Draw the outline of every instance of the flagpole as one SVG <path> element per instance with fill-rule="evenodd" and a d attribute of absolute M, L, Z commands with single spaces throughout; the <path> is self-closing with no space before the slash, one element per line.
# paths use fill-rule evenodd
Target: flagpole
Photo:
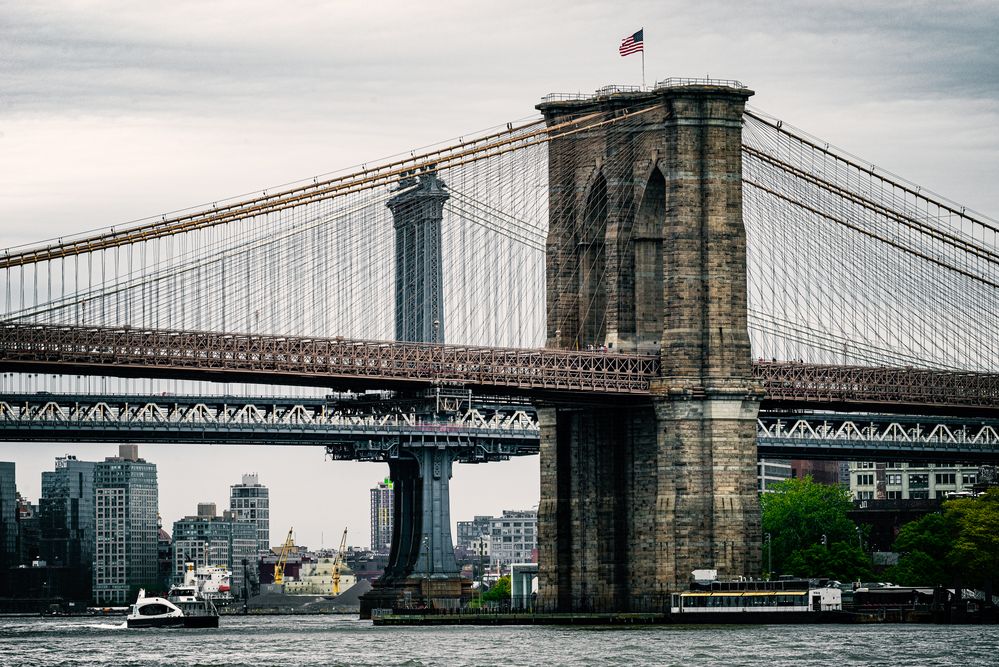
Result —
<path fill-rule="evenodd" d="M 645 66 L 644 49 L 644 45 L 643 43 L 642 58 L 642 86 L 644 90 L 645 84 Z"/>

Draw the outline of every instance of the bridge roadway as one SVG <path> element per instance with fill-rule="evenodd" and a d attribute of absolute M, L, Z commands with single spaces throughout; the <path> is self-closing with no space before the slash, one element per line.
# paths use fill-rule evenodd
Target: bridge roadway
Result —
<path fill-rule="evenodd" d="M 425 407 L 412 407 L 383 393 L 379 395 L 343 395 L 327 398 L 279 398 L 271 397 L 24 394 L 0 396 L 0 441 L 137 442 L 325 446 L 333 459 L 386 460 L 398 455 L 399 446 L 437 448 L 443 443 L 459 452 L 458 460 L 471 463 L 535 454 L 539 451 L 539 430 L 534 408 L 525 403 L 477 398 L 436 413 Z M 935 418 L 875 414 L 849 414 L 806 411 L 763 411 L 757 422 L 758 453 L 763 458 L 847 459 L 999 463 L 999 421 L 955 417 Z"/>
<path fill-rule="evenodd" d="M 310 385 L 341 389 L 412 389 L 433 386 L 458 386 L 480 393 L 507 393 L 542 399 L 582 402 L 612 398 L 633 399 L 671 391 L 656 384 L 661 371 L 659 357 L 603 352 L 478 347 L 228 333 L 18 324 L 0 324 L 0 371 L 185 379 L 215 381 Z M 903 368 L 819 365 L 789 362 L 754 363 L 754 373 L 765 391 L 764 407 L 802 407 L 849 411 L 868 409 L 897 414 L 961 414 L 999 416 L 999 374 Z"/>
<path fill-rule="evenodd" d="M 479 401 L 472 407 L 466 401 L 434 411 L 432 400 L 395 400 L 387 392 L 320 398 L 283 397 L 90 395 L 41 393 L 0 395 L 0 441 L 129 442 L 282 445 L 322 445 L 335 459 L 382 460 L 398 454 L 399 446 L 453 449 L 461 462 L 477 463 L 539 453 L 539 430 L 532 406 L 508 401 Z"/>

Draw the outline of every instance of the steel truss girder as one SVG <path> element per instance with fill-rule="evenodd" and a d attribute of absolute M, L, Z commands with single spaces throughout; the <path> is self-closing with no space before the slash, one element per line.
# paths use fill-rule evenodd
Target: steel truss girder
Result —
<path fill-rule="evenodd" d="M 754 376 L 763 386 L 766 392 L 764 407 L 773 408 L 782 404 L 807 406 L 814 409 L 844 410 L 857 411 L 865 406 L 874 407 L 884 413 L 957 412 L 976 415 L 999 414 L 999 374 L 927 369 L 853 366 L 819 365 L 789 362 L 760 362 L 754 364 Z"/>
<path fill-rule="evenodd" d="M 9 371 L 48 372 L 238 380 L 335 386 L 352 384 L 373 387 L 454 385 L 530 394 L 534 396 L 569 395 L 583 402 L 606 396 L 650 396 L 653 381 L 660 379 L 660 359 L 655 356 L 539 349 L 494 348 L 180 331 L 141 331 L 119 328 L 0 324 L 0 369 Z M 855 410 L 866 406 L 893 413 L 946 412 L 963 411 L 974 415 L 999 414 L 999 374 L 925 369 L 821 365 L 781 362 L 754 364 L 754 376 L 765 389 L 764 406 L 803 405 Z"/>
<path fill-rule="evenodd" d="M 221 374 L 271 379 L 275 382 L 302 382 L 323 386 L 362 379 L 368 387 L 381 383 L 414 387 L 449 384 L 523 390 L 609 394 L 648 394 L 650 380 L 658 375 L 658 357 L 535 349 L 498 348 L 259 335 L 177 331 L 146 331 L 118 328 L 7 324 L 0 326 L 0 366 L 6 370 L 29 369 L 34 366 L 75 368 L 74 373 L 140 375 L 147 373 L 161 376 L 218 378 Z"/>
<path fill-rule="evenodd" d="M 775 456 L 798 456 L 808 452 L 807 458 L 845 459 L 850 458 L 994 462 L 999 460 L 999 421 L 952 418 L 900 418 L 894 415 L 834 414 L 787 415 L 761 414 L 756 426 L 760 451 Z"/>
<path fill-rule="evenodd" d="M 452 449 L 457 461 L 473 463 L 536 454 L 539 448 L 539 430 L 533 409 L 526 405 L 474 405 L 467 398 L 461 411 L 422 412 L 405 402 L 308 399 L 281 399 L 222 397 L 86 396 L 73 395 L 31 394 L 0 397 L 0 440 L 145 441 L 262 444 L 325 445 L 334 459 L 387 460 L 398 457 L 401 449 Z M 438 400 L 437 405 L 457 407 L 456 401 Z"/>
<path fill-rule="evenodd" d="M 409 405 L 408 401 L 330 401 L 325 399 L 245 398 L 226 396 L 101 396 L 26 394 L 0 397 L 0 441 L 78 441 L 101 442 L 132 441 L 224 444 L 305 445 L 325 446 L 330 457 L 336 460 L 393 461 L 405 450 L 448 449 L 459 462 L 476 463 L 535 454 L 539 452 L 540 430 L 534 409 L 527 405 L 480 404 L 474 401 L 440 401 L 442 417 L 435 418 Z M 757 424 L 758 450 L 763 457 L 863 459 L 999 461 L 999 421 L 952 417 L 928 418 L 878 414 L 793 413 L 762 411 Z"/>

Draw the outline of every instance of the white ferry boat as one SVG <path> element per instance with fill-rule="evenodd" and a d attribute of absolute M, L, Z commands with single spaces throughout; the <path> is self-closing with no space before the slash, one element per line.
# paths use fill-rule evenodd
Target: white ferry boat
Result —
<path fill-rule="evenodd" d="M 836 587 L 807 579 L 749 580 L 744 579 L 731 581 L 718 580 L 716 570 L 696 570 L 690 590 L 672 594 L 670 614 L 673 621 L 685 623 L 799 623 L 832 622 L 845 619 L 842 609 L 842 591 Z"/>
<path fill-rule="evenodd" d="M 172 627 L 199 628 L 217 628 L 219 623 L 219 614 L 213 602 L 201 594 L 192 563 L 186 563 L 184 584 L 172 586 L 166 597 L 147 597 L 144 590 L 140 590 L 135 604 L 131 605 L 126 620 L 127 628 Z"/>

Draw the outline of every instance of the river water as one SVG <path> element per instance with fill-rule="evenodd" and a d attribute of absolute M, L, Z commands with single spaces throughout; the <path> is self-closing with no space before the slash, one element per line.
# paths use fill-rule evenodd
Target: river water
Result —
<path fill-rule="evenodd" d="M 14 667 L 58 665 L 228 665 L 235 666 L 352 665 L 377 667 L 446 665 L 477 666 L 645 665 L 804 666 L 812 665 L 959 666 L 999 664 L 999 626 L 868 625 L 864 626 L 659 626 L 631 628 L 587 628 L 530 626 L 484 627 L 471 626 L 384 628 L 350 617 L 315 616 L 285 617 L 222 617 L 219 630 L 127 630 L 122 620 L 85 618 L 0 618 L 0 665 Z"/>

